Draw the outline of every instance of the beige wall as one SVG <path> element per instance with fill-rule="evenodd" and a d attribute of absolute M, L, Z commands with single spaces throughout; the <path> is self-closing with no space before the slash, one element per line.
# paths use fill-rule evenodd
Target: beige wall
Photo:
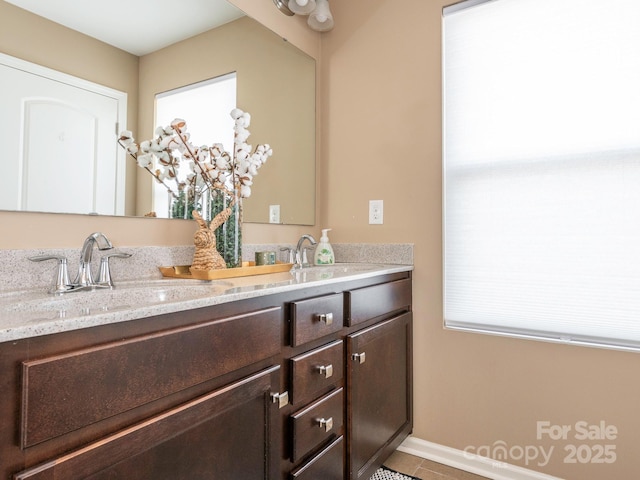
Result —
<path fill-rule="evenodd" d="M 637 411 L 640 398 L 640 355 L 635 354 L 447 331 L 442 328 L 441 241 L 441 113 L 440 16 L 444 0 L 354 0 L 330 2 L 337 27 L 323 37 L 323 153 L 322 189 L 332 194 L 322 198 L 323 223 L 332 227 L 333 242 L 415 242 L 414 324 L 415 370 L 415 437 L 460 449 L 503 441 L 510 446 L 555 446 L 551 463 L 544 469 L 532 463 L 527 467 L 572 480 L 624 480 L 638 477 L 640 458 L 635 449 L 640 443 L 640 416 Z M 574 440 L 551 442 L 536 439 L 536 421 L 573 425 L 581 419 L 595 424 L 602 420 L 619 428 L 617 440 L 591 443 L 614 443 L 618 459 L 613 465 L 565 465 L 565 445 L 585 443 Z M 367 225 L 367 200 L 384 198 L 384 226 Z"/>

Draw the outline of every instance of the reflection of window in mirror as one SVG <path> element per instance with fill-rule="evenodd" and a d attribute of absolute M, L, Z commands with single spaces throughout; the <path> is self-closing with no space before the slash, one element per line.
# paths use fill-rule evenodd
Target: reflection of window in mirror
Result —
<path fill-rule="evenodd" d="M 186 121 L 191 142 L 197 146 L 218 143 L 223 144 L 225 150 L 231 152 L 233 145 L 233 130 L 234 122 L 229 113 L 236 107 L 236 72 L 225 75 L 168 91 L 156 95 L 155 126 L 168 126 L 175 118 L 180 118 Z M 154 181 L 154 209 L 159 217 L 168 217 L 168 195 L 166 189 Z M 182 170 L 181 175 L 187 175 Z"/>

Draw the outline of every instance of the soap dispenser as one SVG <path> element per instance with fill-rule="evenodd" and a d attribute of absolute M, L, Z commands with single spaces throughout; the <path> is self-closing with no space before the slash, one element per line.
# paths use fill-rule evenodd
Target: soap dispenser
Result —
<path fill-rule="evenodd" d="M 314 263 L 317 265 L 330 265 L 335 263 L 335 258 L 334 253 L 327 234 L 331 229 L 322 229 L 322 235 L 318 244 L 315 251 L 315 259 Z"/>

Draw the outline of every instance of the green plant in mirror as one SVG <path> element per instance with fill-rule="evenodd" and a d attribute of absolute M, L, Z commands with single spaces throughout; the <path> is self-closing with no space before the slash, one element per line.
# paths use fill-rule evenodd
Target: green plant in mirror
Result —
<path fill-rule="evenodd" d="M 228 193 L 220 191 L 215 191 L 213 197 L 210 201 L 210 213 L 212 219 L 231 205 L 231 212 L 229 217 L 225 223 L 215 230 L 216 243 L 216 247 L 226 264 L 227 268 L 241 267 L 242 263 L 242 205 L 241 201 L 238 197 L 235 202 Z"/>

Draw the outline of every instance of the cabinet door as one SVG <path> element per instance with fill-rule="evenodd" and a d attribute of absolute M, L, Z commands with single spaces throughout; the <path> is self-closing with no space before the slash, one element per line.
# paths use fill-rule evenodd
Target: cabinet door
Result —
<path fill-rule="evenodd" d="M 85 447 L 18 474 L 14 478 L 18 480 L 89 480 L 180 480 L 275 479 L 278 475 L 281 441 L 277 428 L 278 406 L 271 401 L 271 392 L 275 393 L 279 383 L 279 367 L 274 366 L 154 417 Z"/>
<path fill-rule="evenodd" d="M 347 368 L 348 400 L 347 427 L 349 472 L 351 479 L 368 479 L 412 428 L 411 379 L 411 313 L 407 313 L 347 336 L 348 370 Z"/>

